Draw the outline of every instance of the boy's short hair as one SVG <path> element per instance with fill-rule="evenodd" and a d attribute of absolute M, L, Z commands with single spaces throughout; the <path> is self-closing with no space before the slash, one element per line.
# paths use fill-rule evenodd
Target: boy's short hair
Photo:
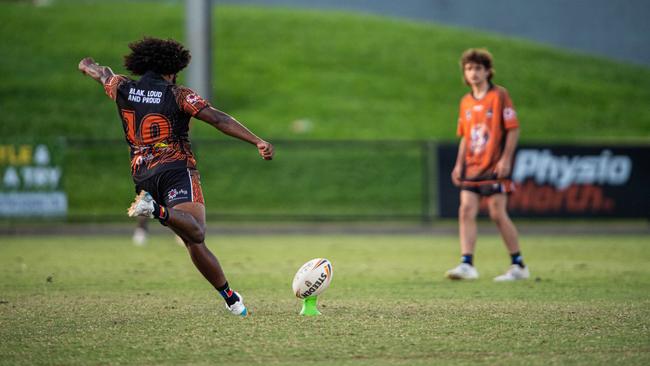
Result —
<path fill-rule="evenodd" d="M 487 49 L 483 48 L 470 48 L 463 52 L 460 62 L 461 70 L 464 70 L 465 65 L 469 63 L 473 63 L 482 65 L 491 72 L 488 76 L 488 82 L 490 82 L 495 72 L 493 68 L 493 58 L 491 54 Z M 468 82 L 465 80 L 466 84 Z"/>

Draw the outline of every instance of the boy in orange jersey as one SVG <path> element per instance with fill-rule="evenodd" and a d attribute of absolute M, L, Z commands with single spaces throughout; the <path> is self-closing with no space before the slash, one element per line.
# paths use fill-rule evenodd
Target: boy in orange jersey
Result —
<path fill-rule="evenodd" d="M 457 160 L 451 176 L 453 183 L 461 188 L 459 214 L 459 230 L 462 259 L 460 265 L 446 272 L 446 277 L 453 279 L 478 279 L 478 273 L 473 264 L 473 256 L 476 244 L 477 230 L 476 218 L 481 197 L 487 198 L 490 217 L 495 223 L 511 256 L 512 264 L 506 273 L 495 278 L 494 281 L 510 281 L 530 278 L 529 270 L 524 264 L 519 245 L 517 231 L 506 210 L 507 195 L 512 189 L 510 178 L 514 153 L 519 135 L 519 123 L 511 100 L 505 88 L 492 83 L 493 72 L 491 55 L 486 49 L 468 49 L 462 54 L 461 65 L 465 82 L 472 90 L 461 99 L 457 133 L 460 138 Z"/>

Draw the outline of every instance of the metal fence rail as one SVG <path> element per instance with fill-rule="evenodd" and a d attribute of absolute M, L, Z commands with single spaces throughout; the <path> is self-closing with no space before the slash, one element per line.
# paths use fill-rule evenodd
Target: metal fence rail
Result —
<path fill-rule="evenodd" d="M 431 221 L 436 215 L 434 142 L 429 141 L 300 141 L 288 140 L 274 141 L 276 156 L 272 162 L 262 161 L 250 145 L 234 140 L 195 140 L 193 146 L 200 171 L 208 218 L 226 220 L 412 220 Z M 67 141 L 64 170 L 64 186 L 69 198 L 68 221 L 120 220 L 134 193 L 129 171 L 128 151 L 123 140 L 96 140 L 72 139 Z"/>

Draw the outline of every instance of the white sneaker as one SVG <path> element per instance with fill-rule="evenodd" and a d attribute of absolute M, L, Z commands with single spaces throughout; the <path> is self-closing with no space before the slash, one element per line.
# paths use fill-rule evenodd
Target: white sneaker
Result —
<path fill-rule="evenodd" d="M 530 276 L 528 266 L 522 268 L 518 265 L 514 264 L 507 270 L 505 274 L 495 277 L 493 281 L 497 282 L 514 281 L 528 279 Z"/>
<path fill-rule="evenodd" d="M 127 211 L 130 217 L 142 216 L 146 217 L 153 218 L 154 201 L 151 195 L 147 192 L 143 190 L 135 199 Z"/>
<path fill-rule="evenodd" d="M 235 293 L 239 298 L 239 300 L 230 306 L 227 303 L 225 304 L 228 311 L 234 315 L 236 315 L 244 317 L 248 315 L 247 309 L 243 302 L 243 298 L 239 293 L 235 292 Z"/>
<path fill-rule="evenodd" d="M 461 263 L 456 267 L 447 271 L 445 274 L 446 277 L 453 280 L 459 280 L 464 279 L 468 280 L 472 279 L 476 279 L 479 277 L 478 272 L 475 267 L 466 263 Z"/>
<path fill-rule="evenodd" d="M 143 246 L 146 244 L 147 238 L 147 231 L 141 227 L 137 227 L 134 231 L 132 239 L 135 246 Z"/>

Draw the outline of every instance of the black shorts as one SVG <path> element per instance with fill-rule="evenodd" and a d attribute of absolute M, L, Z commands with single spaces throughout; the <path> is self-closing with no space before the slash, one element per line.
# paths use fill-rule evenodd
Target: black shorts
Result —
<path fill-rule="evenodd" d="M 511 181 L 507 181 L 505 182 L 498 182 L 490 183 L 468 186 L 462 186 L 461 189 L 472 192 L 484 197 L 488 197 L 499 193 L 503 193 L 510 194 L 514 189 L 513 185 Z"/>
<path fill-rule="evenodd" d="M 188 202 L 194 202 L 204 204 L 204 201 L 201 188 L 199 172 L 195 169 L 189 169 L 174 169 L 164 171 L 136 184 L 135 189 L 137 194 L 144 190 L 150 193 L 156 202 L 167 207 L 173 207 L 178 204 Z"/>

